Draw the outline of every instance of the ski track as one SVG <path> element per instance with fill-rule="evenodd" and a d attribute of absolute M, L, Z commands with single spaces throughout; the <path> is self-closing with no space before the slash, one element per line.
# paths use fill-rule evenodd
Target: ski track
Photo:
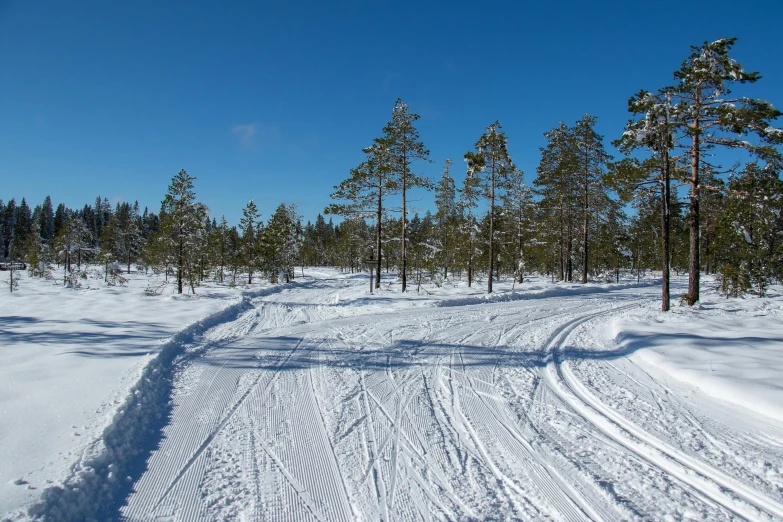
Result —
<path fill-rule="evenodd" d="M 762 516 L 783 518 L 783 505 L 757 492 L 706 463 L 690 456 L 644 431 L 615 411 L 600 402 L 574 374 L 563 358 L 563 347 L 570 334 L 583 323 L 608 313 L 604 311 L 578 318 L 563 325 L 554 332 L 547 344 L 553 353 L 553 361 L 547 365 L 546 378 L 558 395 L 575 410 L 597 428 L 644 460 L 665 471 L 691 487 L 699 494 L 710 499 L 741 518 L 754 519 Z M 629 308 L 635 305 L 629 305 L 623 308 Z"/>
<path fill-rule="evenodd" d="M 150 454 L 136 460 L 132 475 L 139 478 L 123 493 L 116 516 L 123 520 L 410 520 L 507 519 L 576 521 L 681 518 L 783 520 L 783 505 L 773 486 L 763 487 L 742 480 L 745 475 L 720 471 L 712 460 L 729 451 L 720 422 L 704 423 L 688 409 L 688 399 L 662 386 L 624 357 L 597 354 L 588 361 L 572 360 L 572 344 L 587 325 L 654 300 L 654 289 L 626 289 L 582 295 L 397 310 L 385 313 L 335 305 L 339 291 L 364 281 L 337 276 L 310 280 L 248 301 L 252 309 L 205 332 L 175 365 L 170 417 Z M 609 392 L 591 388 L 593 380 L 604 384 L 610 379 L 620 391 L 646 398 L 645 424 L 672 414 L 681 416 L 684 428 L 712 453 L 685 450 L 672 433 L 644 429 L 630 408 L 621 411 L 603 401 Z M 758 423 L 750 447 L 783 452 L 779 433 Z"/>

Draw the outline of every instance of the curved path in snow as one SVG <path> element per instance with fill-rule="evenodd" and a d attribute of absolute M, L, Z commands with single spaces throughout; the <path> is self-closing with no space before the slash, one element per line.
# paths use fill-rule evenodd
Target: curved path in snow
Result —
<path fill-rule="evenodd" d="M 252 299 L 249 308 L 231 320 L 213 327 L 188 348 L 194 355 L 176 362 L 169 420 L 149 451 L 139 458 L 116 516 L 126 520 L 444 520 L 475 519 L 571 520 L 732 519 L 783 520 L 783 489 L 752 470 L 756 460 L 783 459 L 783 435 L 778 427 L 735 413 L 692 390 L 666 386 L 601 339 L 600 328 L 611 316 L 657 299 L 657 288 L 446 307 L 388 305 L 350 306 L 339 298 L 367 281 L 325 272 L 311 272 L 311 276 L 283 291 Z"/>

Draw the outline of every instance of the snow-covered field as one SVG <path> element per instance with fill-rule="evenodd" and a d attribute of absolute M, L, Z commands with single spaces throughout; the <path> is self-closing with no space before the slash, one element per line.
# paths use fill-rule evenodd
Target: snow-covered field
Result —
<path fill-rule="evenodd" d="M 783 519 L 783 298 L 778 287 L 765 299 L 726 300 L 707 290 L 699 307 L 657 313 L 660 288 L 651 281 L 580 285 L 553 284 L 541 279 L 519 285 L 498 284 L 494 296 L 483 296 L 484 284 L 412 287 L 404 296 L 391 278 L 370 296 L 367 275 L 311 268 L 293 283 L 242 290 L 206 286 L 195 296 L 146 296 L 146 277 L 136 274 L 127 288 L 64 289 L 43 281 L 23 280 L 19 293 L 0 297 L 0 513 L 14 520 L 45 516 L 53 520 L 117 519 L 134 520 L 372 520 L 467 519 L 642 520 Z"/>

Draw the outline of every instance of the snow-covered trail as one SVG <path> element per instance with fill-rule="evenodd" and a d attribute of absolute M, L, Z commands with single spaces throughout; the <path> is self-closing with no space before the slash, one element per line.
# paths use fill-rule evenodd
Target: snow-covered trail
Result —
<path fill-rule="evenodd" d="M 757 469 L 760 462 L 783 462 L 783 431 L 780 426 L 733 411 L 690 389 L 664 385 L 617 350 L 602 344 L 597 331 L 610 317 L 656 299 L 657 288 L 451 307 L 340 306 L 338 295 L 367 280 L 323 276 L 252 301 L 252 306 L 233 320 L 210 329 L 191 349 L 195 355 L 175 374 L 172 413 L 154 452 L 140 459 L 119 516 L 128 520 L 355 520 L 504 519 L 611 520 L 683 518 L 783 520 L 783 487 Z"/>

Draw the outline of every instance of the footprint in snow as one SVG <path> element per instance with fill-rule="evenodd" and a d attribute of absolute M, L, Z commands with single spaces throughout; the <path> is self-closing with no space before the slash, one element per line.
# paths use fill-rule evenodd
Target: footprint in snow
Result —
<path fill-rule="evenodd" d="M 15 485 L 19 486 L 20 485 L 24 485 L 28 484 L 28 482 L 22 478 L 19 478 L 12 481 L 12 484 Z"/>

